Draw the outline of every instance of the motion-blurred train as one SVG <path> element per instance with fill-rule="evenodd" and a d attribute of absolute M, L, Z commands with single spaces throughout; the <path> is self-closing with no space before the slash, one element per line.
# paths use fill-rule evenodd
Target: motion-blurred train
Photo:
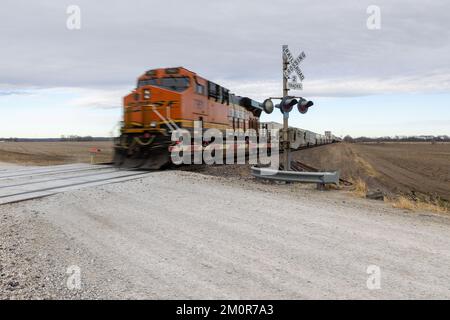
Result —
<path fill-rule="evenodd" d="M 334 135 L 332 135 L 331 131 L 325 131 L 325 134 L 319 134 L 308 130 L 292 127 L 291 126 L 289 131 L 290 145 L 291 149 L 298 149 L 311 147 L 328 144 L 339 142 L 341 142 L 340 138 Z M 266 123 L 261 123 L 261 129 L 276 130 L 281 130 L 283 125 L 275 122 L 268 122 Z M 281 132 L 278 133 L 281 134 Z"/>
<path fill-rule="evenodd" d="M 124 97 L 123 119 L 120 136 L 116 141 L 115 148 L 114 162 L 116 166 L 132 168 L 159 169 L 171 163 L 170 150 L 176 143 L 171 140 L 172 132 L 178 128 L 188 130 L 193 135 L 194 121 L 200 121 L 204 130 L 214 128 L 224 132 L 228 129 L 241 130 L 254 129 L 258 134 L 260 129 L 260 116 L 263 111 L 262 104 L 247 97 L 236 96 L 227 89 L 213 82 L 209 81 L 182 67 L 151 69 L 138 78 L 137 87 L 129 94 Z M 299 142 L 299 147 L 330 143 L 330 138 L 299 129 L 296 135 Z"/>

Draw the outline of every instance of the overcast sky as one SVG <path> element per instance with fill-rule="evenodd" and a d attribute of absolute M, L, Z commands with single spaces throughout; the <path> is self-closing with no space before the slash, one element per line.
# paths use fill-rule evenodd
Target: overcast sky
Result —
<path fill-rule="evenodd" d="M 172 66 L 183 66 L 227 87 L 236 94 L 249 96 L 262 101 L 265 97 L 281 94 L 281 44 L 288 44 L 294 56 L 303 50 L 307 56 L 301 66 L 305 76 L 303 92 L 296 92 L 315 101 L 315 105 L 306 115 L 292 114 L 291 124 L 318 132 L 329 129 L 338 134 L 365 135 L 450 134 L 450 4 L 449 0 L 419 1 L 367 1 L 363 0 L 345 1 L 229 1 L 138 1 L 105 1 L 63 0 L 43 1 L 3 0 L 0 13 L 0 36 L 2 40 L 0 51 L 0 136 L 38 137 L 59 136 L 63 134 L 109 135 L 121 118 L 121 98 L 133 88 L 137 77 L 147 69 Z M 78 5 L 81 10 L 81 30 L 69 30 L 66 25 L 68 5 Z M 369 30 L 366 23 L 370 15 L 366 12 L 368 5 L 377 5 L 381 11 L 381 29 Z M 281 121 L 281 115 L 275 112 L 264 120 Z"/>

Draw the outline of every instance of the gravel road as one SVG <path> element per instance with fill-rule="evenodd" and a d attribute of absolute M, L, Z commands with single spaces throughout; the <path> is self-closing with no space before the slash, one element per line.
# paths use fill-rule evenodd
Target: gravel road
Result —
<path fill-rule="evenodd" d="M 142 179 L 63 193 L 45 198 L 0 206 L 0 298 L 54 298 L 70 299 L 75 298 L 222 299 L 325 299 L 450 298 L 450 217 L 423 212 L 406 212 L 388 207 L 385 203 L 353 198 L 343 192 L 333 191 L 317 192 L 312 186 L 267 184 L 245 180 L 212 177 L 193 172 L 167 171 L 154 173 Z M 380 269 L 380 289 L 368 289 L 368 267 L 374 265 Z M 81 288 L 67 288 L 67 280 L 73 280 L 73 274 L 65 274 L 70 266 L 79 267 Z"/>

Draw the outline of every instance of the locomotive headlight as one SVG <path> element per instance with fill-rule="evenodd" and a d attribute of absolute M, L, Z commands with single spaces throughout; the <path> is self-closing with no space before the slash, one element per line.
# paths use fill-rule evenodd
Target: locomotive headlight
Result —
<path fill-rule="evenodd" d="M 152 128 L 156 127 L 157 124 L 156 121 L 152 121 L 150 124 L 150 127 L 154 127 Z"/>
<path fill-rule="evenodd" d="M 146 89 L 144 91 L 144 99 L 150 99 L 151 93 L 150 95 L 150 90 Z"/>

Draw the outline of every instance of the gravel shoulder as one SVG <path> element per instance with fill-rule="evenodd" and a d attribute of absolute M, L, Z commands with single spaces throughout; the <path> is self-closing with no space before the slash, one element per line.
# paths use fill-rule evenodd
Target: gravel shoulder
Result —
<path fill-rule="evenodd" d="M 450 298 L 450 248 L 450 218 L 425 212 L 405 212 L 391 208 L 381 202 L 351 198 L 343 192 L 332 191 L 318 192 L 310 185 L 276 185 L 241 179 L 208 176 L 194 172 L 163 171 L 142 179 L 64 193 L 41 199 L 0 206 L 0 299 L 132 299 L 312 299 L 335 298 L 339 299 L 432 298 Z M 381 271 L 381 288 L 373 291 L 367 288 L 367 268 L 371 265 L 379 266 Z M 68 290 L 66 283 L 69 276 L 66 272 L 69 266 L 78 266 L 81 271 L 81 289 Z"/>

